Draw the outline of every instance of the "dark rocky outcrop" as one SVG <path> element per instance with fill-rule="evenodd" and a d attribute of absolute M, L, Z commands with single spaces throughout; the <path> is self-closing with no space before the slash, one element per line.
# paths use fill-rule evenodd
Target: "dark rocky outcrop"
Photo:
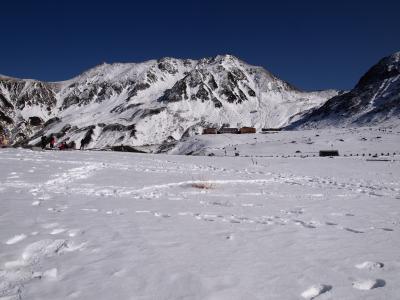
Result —
<path fill-rule="evenodd" d="M 111 113 L 117 113 L 119 114 L 128 110 L 136 108 L 142 105 L 144 103 L 133 103 L 135 104 L 124 105 L 126 104 L 121 104 L 113 108 L 110 112 Z"/>
<path fill-rule="evenodd" d="M 170 74 L 175 74 L 178 72 L 177 68 L 174 64 L 173 60 L 169 58 L 163 58 L 158 61 L 158 67 L 161 71 L 166 72 Z"/>
<path fill-rule="evenodd" d="M 369 124 L 379 123 L 394 117 L 400 118 L 400 52 L 384 58 L 366 72 L 352 90 L 329 99 L 325 104 L 318 108 L 311 110 L 298 121 L 288 126 L 288 129 L 303 127 L 346 126 L 357 126 Z"/>
<path fill-rule="evenodd" d="M 117 146 L 112 146 L 111 149 L 112 151 L 123 152 L 143 153 L 147 153 L 146 152 L 139 150 L 134 147 L 126 145 L 115 145 Z"/>
<path fill-rule="evenodd" d="M 44 123 L 42 119 L 40 117 L 34 116 L 33 117 L 29 117 L 29 124 L 32 126 L 39 126 L 43 124 Z"/>
<path fill-rule="evenodd" d="M 160 97 L 158 101 L 163 102 L 176 102 L 180 101 L 184 99 L 188 100 L 188 95 L 186 89 L 187 89 L 187 85 L 185 81 L 181 80 L 176 83 L 172 88 L 166 91 L 162 97 Z"/>
<path fill-rule="evenodd" d="M 8 116 L 1 111 L 0 112 L 0 122 L 3 122 L 7 124 L 12 124 L 14 123 L 13 119 Z"/>
<path fill-rule="evenodd" d="M 54 117 L 48 120 L 44 123 L 44 127 L 47 127 L 61 122 L 61 119 L 57 117 Z"/>
<path fill-rule="evenodd" d="M 113 124 L 109 124 L 103 127 L 102 129 L 102 133 L 111 132 L 125 132 L 129 131 L 130 133 L 130 137 L 135 137 L 136 131 L 136 126 L 137 125 L 133 124 L 126 126 L 121 124 L 115 123 Z"/>

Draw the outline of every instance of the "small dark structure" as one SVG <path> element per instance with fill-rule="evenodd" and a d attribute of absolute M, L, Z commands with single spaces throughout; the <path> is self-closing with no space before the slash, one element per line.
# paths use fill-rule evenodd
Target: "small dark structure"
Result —
<path fill-rule="evenodd" d="M 320 150 L 319 152 L 319 156 L 322 157 L 326 157 L 339 156 L 339 151 L 337 150 Z"/>
<path fill-rule="evenodd" d="M 215 128 L 204 128 L 203 130 L 203 134 L 217 134 L 217 129 Z"/>
<path fill-rule="evenodd" d="M 141 153 L 145 153 L 147 152 L 141 151 L 133 147 L 126 145 L 122 145 L 118 146 L 118 145 L 116 146 L 112 146 L 111 149 L 112 151 L 123 152 L 128 152 Z"/>
<path fill-rule="evenodd" d="M 281 128 L 262 128 L 262 132 L 269 132 L 280 131 L 283 129 Z"/>
<path fill-rule="evenodd" d="M 242 134 L 252 134 L 256 133 L 256 128 L 252 127 L 243 127 L 239 129 L 241 135 Z"/>
<path fill-rule="evenodd" d="M 232 134 L 238 134 L 239 132 L 238 128 L 234 128 L 225 127 L 221 128 L 218 132 L 218 134 L 227 134 L 225 133 Z"/>
<path fill-rule="evenodd" d="M 34 116 L 33 117 L 29 117 L 29 124 L 32 126 L 39 126 L 43 124 L 43 120 L 40 117 Z"/>

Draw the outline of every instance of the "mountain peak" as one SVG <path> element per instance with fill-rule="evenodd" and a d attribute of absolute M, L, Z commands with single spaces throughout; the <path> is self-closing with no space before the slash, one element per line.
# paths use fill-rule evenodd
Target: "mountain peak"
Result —
<path fill-rule="evenodd" d="M 363 75 L 356 86 L 349 92 L 337 96 L 330 99 L 322 106 L 307 113 L 305 117 L 297 122 L 291 125 L 291 127 L 301 127 L 310 128 L 330 126 L 335 127 L 341 124 L 340 126 L 358 126 L 376 124 L 385 122 L 389 120 L 394 121 L 400 117 L 400 104 L 399 100 L 400 90 L 400 52 L 397 52 L 380 60 Z"/>
<path fill-rule="evenodd" d="M 239 57 L 238 59 L 236 56 L 229 54 L 221 54 L 223 55 L 219 55 L 215 56 L 215 60 L 228 61 L 239 61 Z"/>
<path fill-rule="evenodd" d="M 366 74 L 363 75 L 360 80 L 356 87 L 357 88 L 361 88 L 375 83 L 392 77 L 400 75 L 400 51 L 393 54 L 383 58 L 376 64 L 369 69 Z"/>
<path fill-rule="evenodd" d="M 281 127 L 298 118 L 308 109 L 321 105 L 329 98 L 338 93 L 331 91 L 308 93 L 293 89 L 285 82 L 260 67 L 251 66 L 232 55 L 227 54 L 198 60 L 182 59 L 167 57 L 140 63 L 103 63 L 90 69 L 73 79 L 55 84 L 37 83 L 22 80 L 11 83 L 0 79 L 0 106 L 10 129 L 16 128 L 14 142 L 28 142 L 36 145 L 39 136 L 56 134 L 60 141 L 74 142 L 79 146 L 81 139 L 90 140 L 90 147 L 105 148 L 115 145 L 158 145 L 173 139 L 178 140 L 189 134 L 199 133 L 206 127 L 226 124 L 250 126 L 260 129 L 266 127 Z M 42 125 L 31 126 L 30 121 L 33 116 L 35 120 L 42 120 Z"/>

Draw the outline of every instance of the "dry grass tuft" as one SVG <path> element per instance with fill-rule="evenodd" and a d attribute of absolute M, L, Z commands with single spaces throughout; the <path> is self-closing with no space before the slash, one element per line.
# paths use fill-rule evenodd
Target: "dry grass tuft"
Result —
<path fill-rule="evenodd" d="M 215 187 L 215 185 L 209 182 L 195 182 L 197 183 L 193 183 L 192 182 L 191 187 L 199 189 L 214 189 Z"/>

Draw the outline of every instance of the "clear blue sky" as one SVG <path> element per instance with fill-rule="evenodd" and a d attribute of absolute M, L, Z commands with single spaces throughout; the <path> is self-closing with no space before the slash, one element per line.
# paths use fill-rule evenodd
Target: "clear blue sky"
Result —
<path fill-rule="evenodd" d="M 0 74 L 18 77 L 55 81 L 68 79 L 95 65 L 104 62 L 137 62 L 167 56 L 182 58 L 198 58 L 224 54 L 232 54 L 251 64 L 261 65 L 283 79 L 301 88 L 308 90 L 329 88 L 350 89 L 366 70 L 380 58 L 400 50 L 400 0 L 358 1 L 329 0 L 289 1 L 285 0 L 267 1 L 243 0 L 239 1 L 217 0 L 178 1 L 156 0 L 130 1 L 115 0 L 109 1 L 43 0 L 21 1 L 2 1 L 0 8 Z"/>

